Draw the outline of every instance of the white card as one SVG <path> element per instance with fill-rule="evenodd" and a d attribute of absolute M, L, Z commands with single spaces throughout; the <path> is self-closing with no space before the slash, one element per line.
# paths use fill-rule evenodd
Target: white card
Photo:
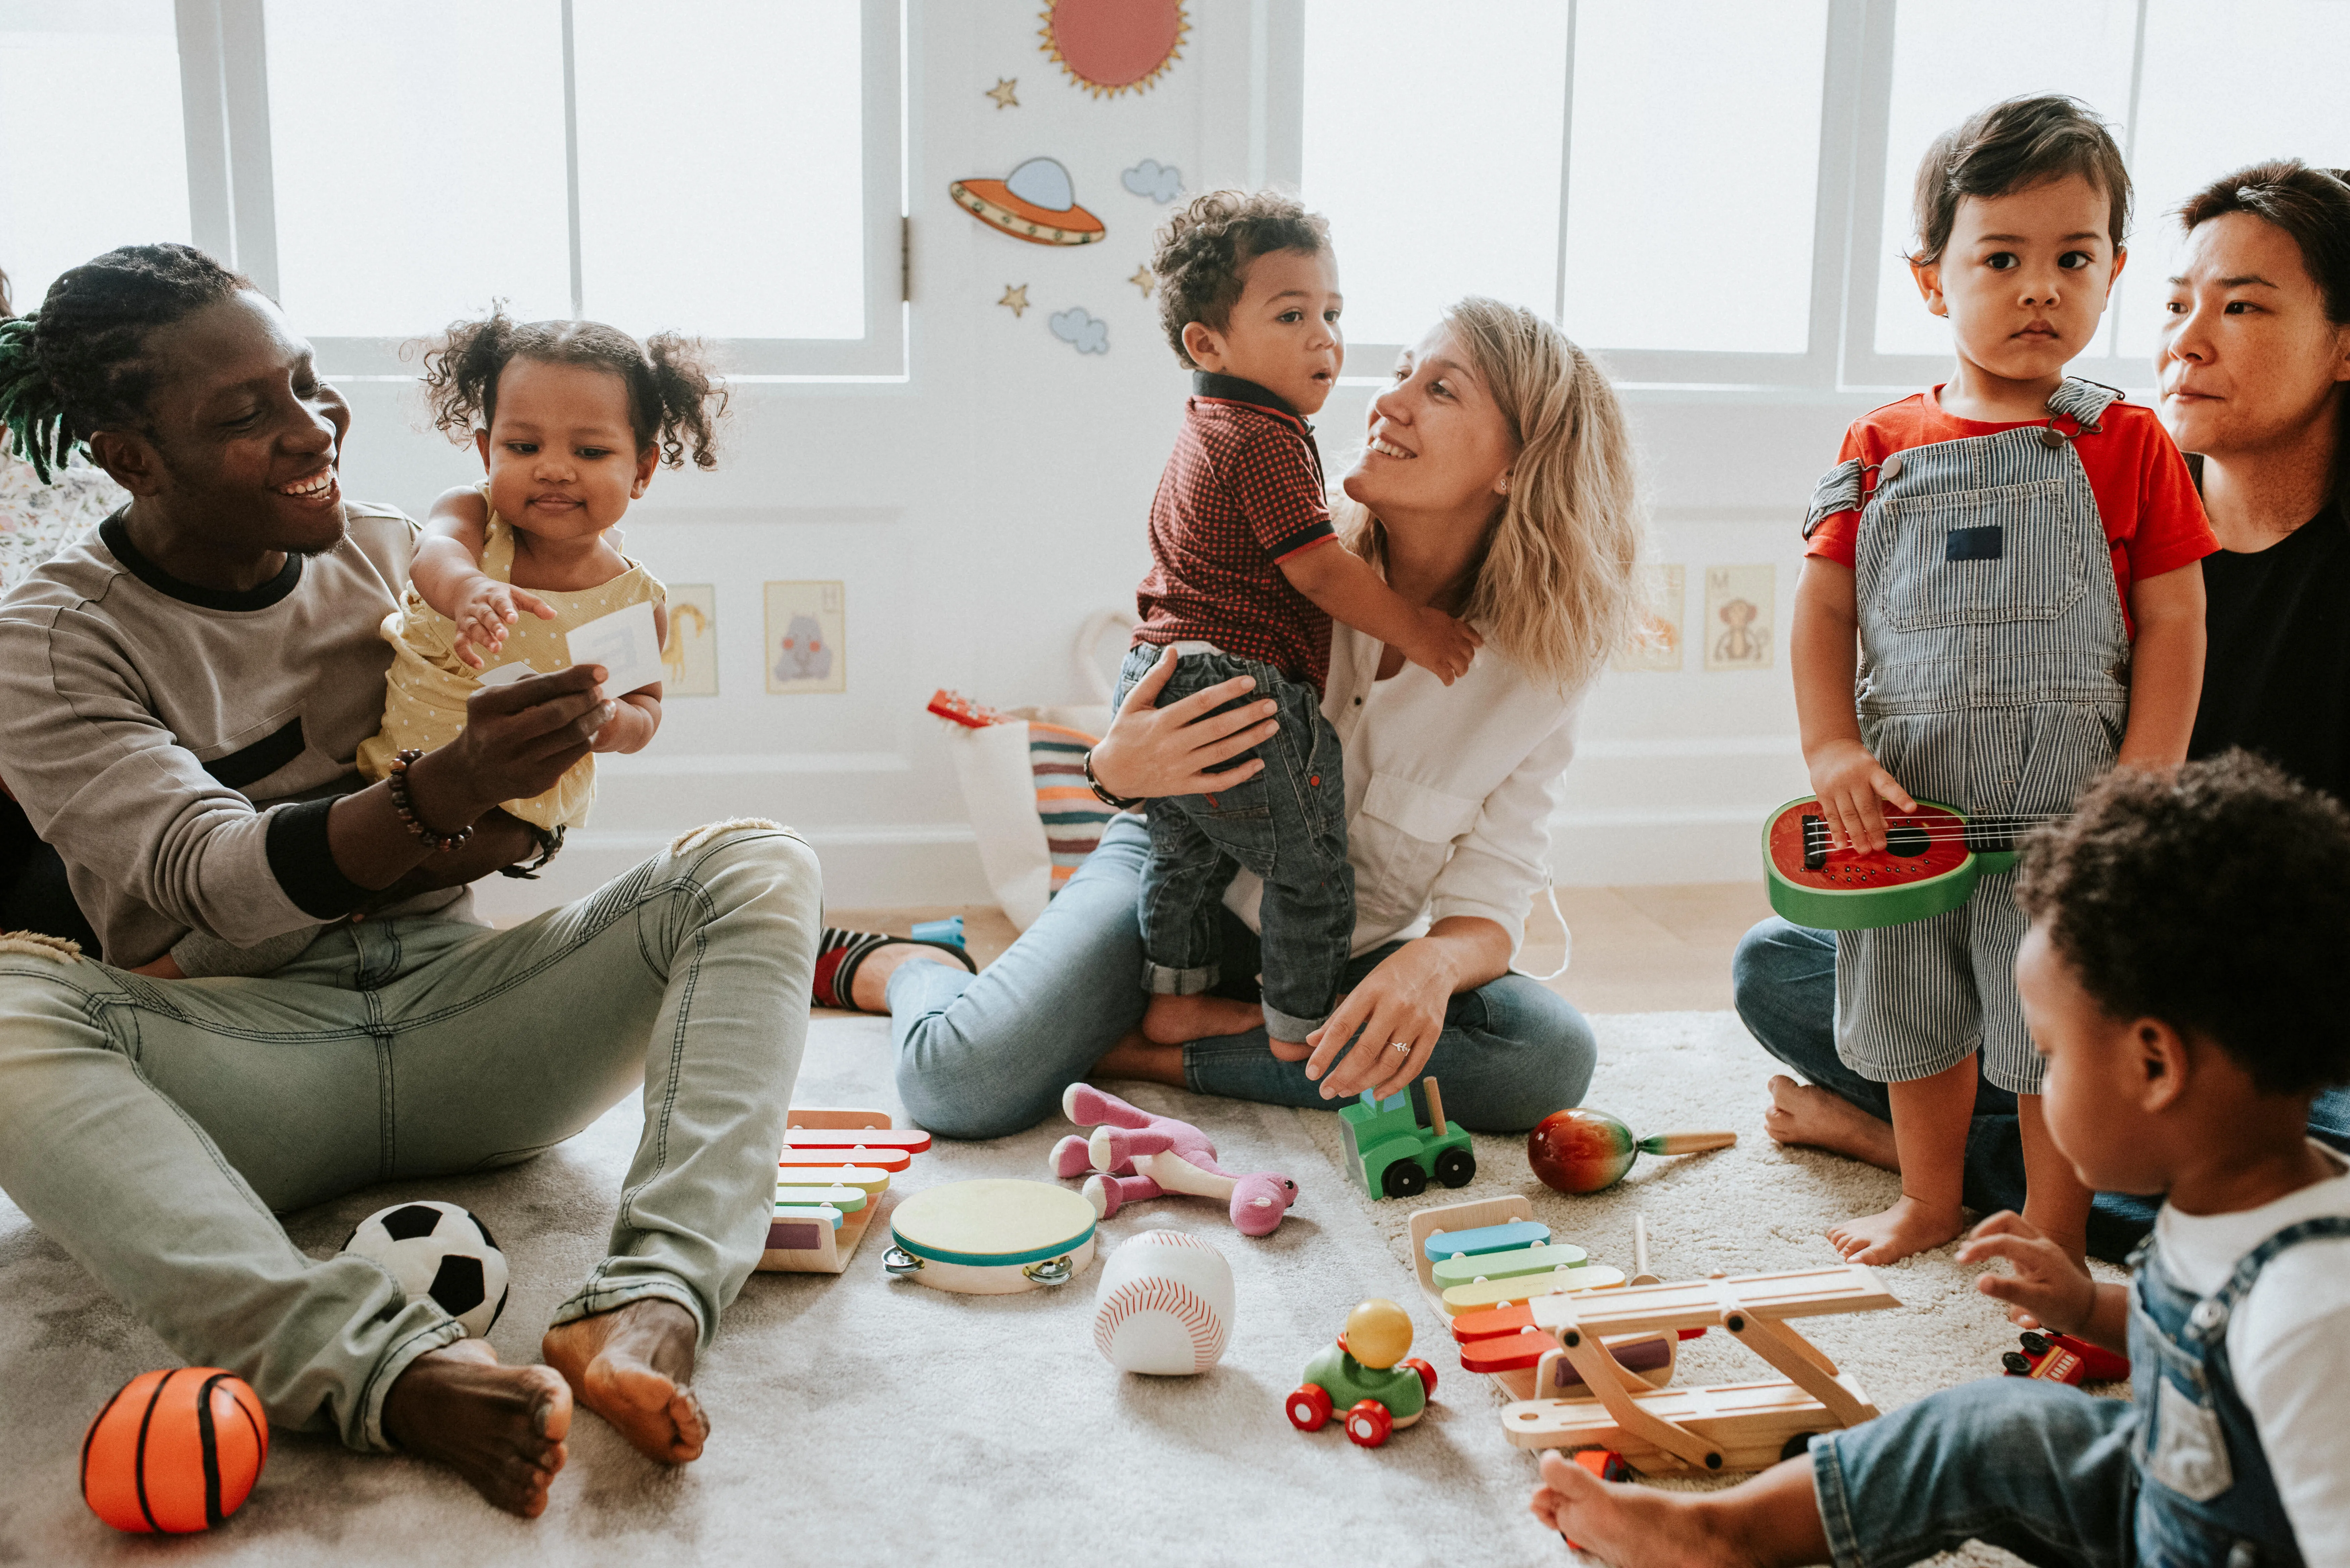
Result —
<path fill-rule="evenodd" d="M 662 680 L 665 675 L 653 606 L 650 601 L 640 601 L 574 628 L 567 637 L 571 664 L 602 664 L 608 673 L 604 687 L 608 696 L 619 697 Z M 483 687 L 499 687 L 545 673 L 525 662 L 516 661 L 494 667 L 476 678 Z"/>

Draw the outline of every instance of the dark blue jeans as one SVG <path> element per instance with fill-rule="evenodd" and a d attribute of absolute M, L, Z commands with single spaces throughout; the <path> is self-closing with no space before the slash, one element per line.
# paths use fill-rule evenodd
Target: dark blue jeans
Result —
<path fill-rule="evenodd" d="M 1865 1078 L 1840 1061 L 1834 1038 L 1835 934 L 1795 926 L 1774 916 L 1756 925 L 1742 939 L 1732 962 L 1734 1005 L 1749 1030 L 1768 1052 L 1804 1079 L 1882 1119 L 1890 1120 L 1887 1086 Z M 1979 1077 L 1975 1111 L 1965 1154 L 1963 1201 L 1981 1212 L 2023 1209 L 2026 1181 L 2014 1096 Z M 2098 1192 L 2087 1224 L 2090 1253 L 2119 1263 L 2151 1229 L 2157 1201 L 2133 1195 Z M 2350 1088 L 2321 1093 L 2313 1106 L 2309 1133 L 2335 1147 L 2350 1153 Z"/>
<path fill-rule="evenodd" d="M 943 1136 L 972 1140 L 1008 1136 L 1058 1114 L 1063 1091 L 1141 1020 L 1147 997 L 1132 981 L 1142 957 L 1137 914 L 1149 840 L 1139 820 L 1115 817 L 1097 846 L 1014 946 L 977 976 L 949 964 L 906 963 L 893 972 L 887 986 L 898 1091 L 915 1123 Z M 1552 1111 L 1580 1103 L 1596 1062 L 1595 1036 L 1573 1004 L 1534 980 L 1510 973 L 1450 1000 L 1442 1033 L 1424 1071 L 1439 1079 L 1448 1116 L 1476 1131 L 1522 1135 Z M 1276 1060 L 1261 1029 L 1183 1046 L 1186 1085 L 1196 1093 L 1277 1105 L 1335 1110 L 1346 1101 L 1324 1098 L 1302 1063 Z M 1244 977 L 1253 955 L 1252 932 L 1225 911 L 1226 969 Z M 1349 961 L 1344 983 L 1357 984 L 1401 944 L 1388 944 Z M 1217 988 L 1223 994 L 1247 995 L 1243 977 Z"/>
<path fill-rule="evenodd" d="M 1340 746 L 1312 684 L 1289 679 L 1266 663 L 1179 644 L 1183 656 L 1156 701 L 1162 707 L 1239 675 L 1257 682 L 1245 702 L 1271 697 L 1277 702 L 1277 733 L 1225 766 L 1235 767 L 1253 755 L 1265 764 L 1255 776 L 1210 793 L 1152 799 L 1147 809 L 1151 850 L 1141 887 L 1142 989 L 1155 994 L 1192 995 L 1212 991 L 1225 977 L 1222 896 L 1239 869 L 1245 868 L 1261 877 L 1262 1006 L 1267 1028 L 1276 1039 L 1300 1043 L 1328 1018 L 1349 955 L 1355 922 L 1353 871 L 1347 861 Z M 1118 700 L 1159 661 L 1161 648 L 1141 643 L 1130 649 L 1122 669 Z"/>

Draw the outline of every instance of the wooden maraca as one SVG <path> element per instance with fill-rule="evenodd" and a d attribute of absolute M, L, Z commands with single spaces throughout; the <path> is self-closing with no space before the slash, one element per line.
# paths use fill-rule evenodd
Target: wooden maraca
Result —
<path fill-rule="evenodd" d="M 1527 1147 L 1530 1165 L 1538 1178 L 1553 1189 L 1570 1194 L 1590 1194 L 1611 1187 L 1629 1171 L 1638 1154 L 1676 1155 L 1705 1151 L 1735 1145 L 1735 1132 L 1691 1132 L 1659 1134 L 1636 1140 L 1625 1122 L 1605 1112 L 1585 1107 L 1571 1107 L 1550 1114 L 1529 1134 Z"/>

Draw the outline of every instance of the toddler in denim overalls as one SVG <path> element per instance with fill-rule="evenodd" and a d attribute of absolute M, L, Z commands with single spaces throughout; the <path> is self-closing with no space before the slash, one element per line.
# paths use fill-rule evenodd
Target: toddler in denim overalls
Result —
<path fill-rule="evenodd" d="M 2163 775 L 2121 768 L 2090 788 L 2074 818 L 2030 845 L 2016 883 L 2032 924 L 2014 968 L 2023 1010 L 2046 1063 L 2047 1127 L 2080 1181 L 2097 1189 L 2168 1194 L 2129 1284 L 2097 1282 L 2054 1240 L 2010 1211 L 1985 1220 L 1957 1259 L 2010 1265 L 1977 1282 L 2019 1324 L 2077 1335 L 2131 1356 L 2131 1401 L 2027 1377 L 1982 1377 L 1811 1441 L 1807 1452 L 1731 1490 L 1700 1497 L 1603 1484 L 1554 1455 L 1534 1512 L 1618 1568 L 1695 1560 L 1898 1568 L 1979 1539 L 2036 1563 L 2112 1568 L 2283 1568 L 2350 1563 L 2350 1431 L 2337 1391 L 2350 1383 L 2350 1166 L 2303 1132 L 2314 1096 L 2350 1075 L 2350 812 L 2264 763 L 2236 752 Z M 2145 923 L 2116 929 L 2116 910 L 2143 915 Z"/>
<path fill-rule="evenodd" d="M 1793 652 L 1807 766 L 1839 847 L 1887 848 L 1886 805 L 1908 813 L 1926 800 L 2015 831 L 2065 812 L 2080 789 L 2117 761 L 2162 766 L 2183 760 L 2198 691 L 2201 639 L 2200 556 L 2216 547 L 2182 460 L 2152 412 L 2062 369 L 2091 342 L 2120 253 L 2128 188 L 2108 135 L 2068 99 L 2032 99 L 1994 106 L 1929 151 L 1916 270 L 1929 305 L 1951 317 L 1960 363 L 1950 381 L 1856 421 L 1810 505 Z M 2054 1152 L 2040 1121 L 2040 1071 L 2009 974 L 2023 929 L 2008 872 L 1982 876 L 1967 904 L 1935 918 L 1837 937 L 1836 1045 L 1842 1061 L 1888 1089 L 1903 1197 L 1890 1209 L 1829 1231 L 1846 1256 L 1877 1264 L 1951 1241 L 1960 1230 L 1963 1150 L 1980 1078 L 2018 1097 L 2033 1220 L 2081 1254 L 2089 1198 Z M 1990 191 L 1976 169 L 2005 142 L 2009 158 L 2044 157 Z"/>

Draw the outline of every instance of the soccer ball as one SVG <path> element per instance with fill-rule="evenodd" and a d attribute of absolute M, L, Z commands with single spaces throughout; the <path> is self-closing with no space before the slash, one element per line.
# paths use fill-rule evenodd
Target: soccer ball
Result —
<path fill-rule="evenodd" d="M 359 1222 L 340 1251 L 369 1258 L 385 1269 L 403 1287 L 411 1302 L 428 1295 L 475 1338 L 484 1336 L 504 1309 L 508 1291 L 508 1264 L 484 1223 L 463 1208 L 449 1202 L 424 1200 L 387 1207 Z"/>

